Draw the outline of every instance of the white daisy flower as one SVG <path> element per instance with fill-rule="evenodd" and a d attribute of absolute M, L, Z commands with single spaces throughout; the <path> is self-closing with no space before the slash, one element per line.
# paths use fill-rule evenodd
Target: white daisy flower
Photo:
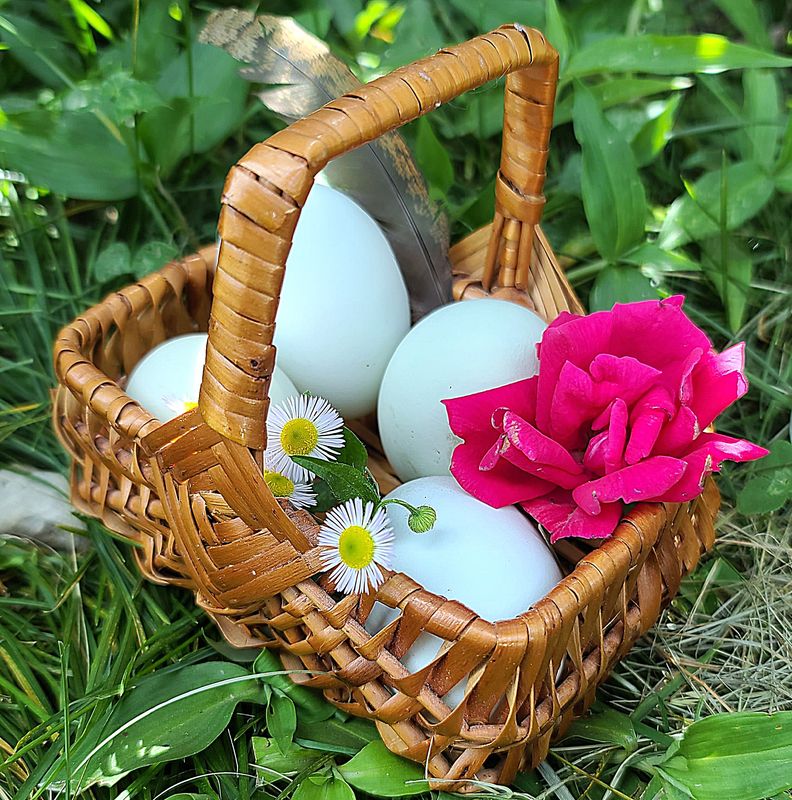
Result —
<path fill-rule="evenodd" d="M 309 456 L 333 462 L 344 445 L 343 420 L 336 410 L 323 398 L 315 396 L 300 395 L 290 397 L 270 409 L 267 421 L 267 436 L 268 444 L 265 460 L 270 470 L 281 473 L 296 483 L 306 483 L 313 477 L 312 473 L 292 461 L 292 456 Z"/>
<path fill-rule="evenodd" d="M 264 478 L 274 497 L 288 499 L 294 508 L 309 508 L 315 506 L 317 501 L 316 495 L 311 485 L 306 483 L 297 483 L 281 473 L 269 470 L 264 470 Z"/>
<path fill-rule="evenodd" d="M 394 534 L 383 507 L 376 509 L 372 502 L 363 503 L 360 498 L 354 498 L 334 508 L 328 512 L 320 530 L 318 541 L 321 551 L 322 566 L 327 570 L 338 591 L 348 594 L 361 594 L 376 590 L 384 580 L 380 567 L 389 569 L 392 562 Z"/>

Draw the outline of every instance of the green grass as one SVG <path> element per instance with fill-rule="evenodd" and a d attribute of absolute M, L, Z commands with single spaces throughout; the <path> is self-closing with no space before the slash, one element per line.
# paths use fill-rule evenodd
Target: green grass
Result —
<path fill-rule="evenodd" d="M 212 238 L 224 172 L 236 156 L 281 125 L 219 59 L 214 73 L 227 76 L 215 86 L 187 58 L 183 87 L 157 83 L 197 33 L 207 9 L 221 5 L 107 0 L 102 3 L 22 1 L 0 5 L 0 35 L 8 47 L 0 76 L 0 189 L 0 461 L 65 470 L 66 459 L 50 432 L 51 342 L 59 327 L 111 289 Z M 598 308 L 619 299 L 682 291 L 689 311 L 719 345 L 747 340 L 750 393 L 718 423 L 721 430 L 775 446 L 790 439 L 792 272 L 792 150 L 787 71 L 763 69 L 648 75 L 648 64 L 623 70 L 613 63 L 600 73 L 577 77 L 596 99 L 592 111 L 577 81 L 562 81 L 548 178 L 545 228 L 582 297 Z M 612 714 L 557 744 L 543 768 L 520 778 L 518 794 L 571 800 L 656 796 L 646 764 L 695 719 L 732 710 L 792 710 L 792 537 L 788 516 L 791 478 L 780 468 L 781 509 L 746 517 L 735 507 L 744 485 L 762 469 L 727 469 L 719 482 L 725 498 L 717 545 L 658 624 L 623 661 L 598 696 Z M 251 666 L 251 654 L 231 652 L 185 592 L 145 584 L 134 569 L 129 547 L 90 522 L 91 548 L 83 555 L 47 551 L 16 540 L 0 540 L 0 749 L 0 798 L 76 797 L 80 784 L 64 779 L 86 740 L 99 730 L 130 684 L 173 667 L 229 659 Z M 402 16 L 397 7 L 348 1 L 301 3 L 263 3 L 262 10 L 295 13 L 364 79 L 515 16 L 545 28 L 573 68 L 577 54 L 610 37 L 711 32 L 751 46 L 760 54 L 788 53 L 789 13 L 783 2 L 570 2 L 514 1 L 410 0 Z M 290 713 L 277 688 L 261 688 L 271 710 L 247 702 L 237 706 L 224 733 L 200 753 L 134 770 L 111 789 L 94 784 L 79 796 L 151 800 L 189 791 L 215 798 L 311 797 L 304 775 L 259 786 L 251 739 L 279 731 L 278 715 Z M 492 180 L 498 161 L 500 85 L 451 104 L 428 118 L 440 147 L 415 150 L 459 236 L 492 215 Z M 612 203 L 601 187 L 587 190 L 582 175 L 610 151 L 582 150 L 576 139 L 583 126 L 601 126 L 632 153 L 617 176 Z M 121 167 L 102 171 L 88 133 L 99 131 Z M 646 207 L 634 221 L 620 199 L 637 180 L 644 188 Z M 185 123 L 173 149 L 161 146 L 173 124 L 162 106 L 182 108 Z M 212 128 L 212 98 L 244 97 Z M 619 243 L 608 233 L 612 218 L 623 218 L 630 236 Z M 456 179 L 448 183 L 432 160 L 447 158 Z M 296 697 L 298 725 L 310 714 Z M 626 93 L 612 106 L 607 95 L 617 89 Z M 69 163 L 62 162 L 64 140 L 71 144 Z M 674 202 L 686 205 L 673 226 Z"/>

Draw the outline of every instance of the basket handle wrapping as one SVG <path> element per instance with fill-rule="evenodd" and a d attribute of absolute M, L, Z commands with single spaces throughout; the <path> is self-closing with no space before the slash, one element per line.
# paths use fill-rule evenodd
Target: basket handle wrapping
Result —
<path fill-rule="evenodd" d="M 317 173 L 330 161 L 422 115 L 472 89 L 507 74 L 501 163 L 496 182 L 496 209 L 482 283 L 489 290 L 497 276 L 499 286 L 527 287 L 534 232 L 545 202 L 542 194 L 558 72 L 558 54 L 539 31 L 511 24 L 401 68 L 339 98 L 253 147 L 230 171 L 225 184 L 218 227 L 221 241 L 214 283 L 207 353 L 200 395 L 200 411 L 207 424 L 224 437 L 255 450 L 265 448 L 269 382 L 275 362 L 274 324 L 286 261 L 298 217 Z"/>

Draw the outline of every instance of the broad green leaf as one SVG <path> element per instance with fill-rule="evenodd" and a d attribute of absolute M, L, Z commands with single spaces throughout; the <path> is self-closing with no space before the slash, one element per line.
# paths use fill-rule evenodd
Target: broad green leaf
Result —
<path fill-rule="evenodd" d="M 632 149 L 638 166 L 644 166 L 650 163 L 660 154 L 671 137 L 679 105 L 682 98 L 682 94 L 675 94 L 657 105 L 657 114 L 646 121 L 631 142 Z"/>
<path fill-rule="evenodd" d="M 602 269 L 597 275 L 589 297 L 589 308 L 591 312 L 611 309 L 615 303 L 623 303 L 649 299 L 657 299 L 658 293 L 651 283 L 650 279 L 643 275 L 639 269 L 633 266 L 611 265 Z"/>
<path fill-rule="evenodd" d="M 293 461 L 313 473 L 326 482 L 340 504 L 354 498 L 360 498 L 365 502 L 377 503 L 379 499 L 379 492 L 375 484 L 365 472 L 349 465 L 337 462 L 331 462 L 308 456 L 293 456 Z"/>
<path fill-rule="evenodd" d="M 605 258 L 612 261 L 635 246 L 643 238 L 647 209 L 644 190 L 630 146 L 616 129 L 604 117 L 592 93 L 580 83 L 575 86 L 574 119 L 575 135 L 582 148 L 582 193 L 585 212 L 592 236 L 599 252 Z"/>
<path fill-rule="evenodd" d="M 53 33 L 51 28 L 37 24 L 30 16 L 20 16 L 3 12 L 0 16 L 0 39 L 7 47 L 11 55 L 29 72 L 46 86 L 66 86 L 70 84 L 81 67 L 78 56 L 72 47 Z"/>
<path fill-rule="evenodd" d="M 703 244 L 703 270 L 717 290 L 723 304 L 731 332 L 737 332 L 742 325 L 752 277 L 753 263 L 751 256 L 739 247 L 726 235 L 725 246 L 720 239 L 709 240 Z"/>
<path fill-rule="evenodd" d="M 451 0 L 451 5 L 472 22 L 477 32 L 484 32 L 489 31 L 503 24 L 515 22 L 528 26 L 541 27 L 544 22 L 543 14 L 544 8 L 544 0 Z"/>
<path fill-rule="evenodd" d="M 430 186 L 442 195 L 446 194 L 454 182 L 454 169 L 446 148 L 436 136 L 427 117 L 421 117 L 418 122 L 418 130 L 415 145 L 415 155 L 418 165 L 426 178 Z"/>
<path fill-rule="evenodd" d="M 167 173 L 182 157 L 192 152 L 203 153 L 221 142 L 237 129 L 243 117 L 249 85 L 239 76 L 239 63 L 222 49 L 206 44 L 194 44 L 188 52 L 181 53 L 164 69 L 156 85 L 157 90 L 168 103 L 168 107 L 154 109 L 144 117 L 139 127 L 143 141 L 153 160 Z M 189 59 L 192 65 L 192 88 L 190 82 Z"/>
<path fill-rule="evenodd" d="M 296 743 L 308 748 L 348 755 L 354 755 L 369 743 L 378 739 L 378 735 L 375 726 L 370 721 L 352 717 L 345 719 L 340 719 L 335 716 L 329 719 L 318 722 L 308 722 L 298 715 L 296 737 Z"/>
<path fill-rule="evenodd" d="M 201 793 L 200 794 L 192 793 L 180 793 L 176 794 L 167 796 L 166 800 L 213 800 L 209 795 Z"/>
<path fill-rule="evenodd" d="M 775 73 L 765 70 L 746 70 L 743 75 L 744 103 L 743 114 L 748 123 L 745 133 L 745 140 L 742 151 L 744 159 L 754 162 L 769 170 L 775 161 L 779 138 L 782 107 L 779 85 Z"/>
<path fill-rule="evenodd" d="M 126 144 L 121 141 L 92 113 L 83 111 L 63 112 L 47 137 L 42 137 L 6 126 L 0 129 L 0 162 L 4 166 L 24 173 L 32 183 L 45 187 L 56 193 L 79 199 L 116 201 L 133 196 L 139 190 L 135 161 Z"/>
<path fill-rule="evenodd" d="M 128 691 L 116 705 L 103 729 L 91 738 L 89 752 L 85 753 L 86 746 L 72 753 L 72 778 L 74 790 L 78 785 L 83 790 L 95 783 L 111 786 L 131 771 L 152 764 L 185 758 L 203 750 L 224 731 L 238 702 L 262 702 L 262 687 L 245 668 L 235 664 L 222 662 L 205 662 L 149 675 Z"/>
<path fill-rule="evenodd" d="M 732 69 L 755 68 L 782 68 L 792 66 L 792 59 L 781 56 L 749 46 L 733 43 L 722 36 L 711 34 L 667 36 L 656 35 L 629 36 L 598 39 L 573 55 L 568 66 L 566 78 L 578 77 L 606 72 L 634 72 L 667 75 L 675 75 L 693 72 L 703 72 L 714 73 Z"/>
<path fill-rule="evenodd" d="M 381 741 L 375 741 L 369 744 L 349 761 L 338 769 L 345 780 L 355 788 L 379 797 L 401 797 L 419 794 L 429 791 L 429 786 L 425 778 L 423 768 L 417 764 L 391 753 Z"/>
<path fill-rule="evenodd" d="M 290 744 L 286 750 L 282 751 L 274 739 L 263 737 L 253 737 L 252 742 L 255 766 L 261 770 L 262 778 L 268 782 L 276 779 L 280 776 L 299 773 L 308 769 L 325 757 L 321 752 L 304 748 L 294 743 Z"/>
<path fill-rule="evenodd" d="M 338 461 L 362 470 L 366 467 L 368 460 L 368 455 L 364 444 L 349 428 L 344 427 L 343 431 L 344 441 L 344 446 L 337 456 Z"/>
<path fill-rule="evenodd" d="M 383 56 L 380 69 L 387 71 L 413 61 L 439 49 L 445 44 L 444 37 L 435 16 L 435 4 L 429 0 L 411 0 L 408 13 L 403 14 L 394 29 L 394 40 Z"/>
<path fill-rule="evenodd" d="M 662 776 L 685 788 L 695 800 L 758 800 L 779 794 L 792 788 L 792 711 L 786 711 L 773 714 L 746 712 L 713 715 L 695 723 L 687 729 L 677 751 L 657 768 Z"/>
<path fill-rule="evenodd" d="M 726 213 L 725 230 L 733 230 L 756 214 L 770 200 L 774 187 L 773 180 L 754 162 L 741 162 L 727 167 L 724 176 L 721 170 L 715 170 L 704 175 L 688 187 L 688 191 L 673 202 L 663 223 L 657 241 L 659 246 L 665 249 L 674 249 L 692 240 L 701 240 L 719 233 L 721 225 L 721 186 L 725 182 L 726 189 Z"/>
<path fill-rule="evenodd" d="M 714 0 L 714 2 L 751 44 L 763 48 L 771 48 L 771 42 L 768 33 L 768 26 L 762 17 L 756 0 Z"/>
<path fill-rule="evenodd" d="M 342 778 L 328 774 L 323 775 L 319 774 L 310 776 L 300 782 L 292 796 L 294 800 L 355 800 L 355 795 L 352 789 Z"/>
<path fill-rule="evenodd" d="M 652 275 L 658 275 L 668 272 L 697 272 L 701 270 L 700 265 L 683 254 L 663 249 L 651 242 L 645 242 L 622 256 L 622 261 L 642 267 L 643 272 Z"/>
<path fill-rule="evenodd" d="M 297 718 L 295 704 L 288 695 L 275 691 L 272 695 L 266 711 L 267 730 L 274 739 L 282 752 L 286 752 L 292 741 L 297 725 Z"/>
<path fill-rule="evenodd" d="M 289 696 L 299 709 L 298 719 L 305 722 L 326 720 L 335 713 L 335 708 L 329 703 L 325 701 L 319 692 L 296 684 L 285 672 L 284 667 L 277 655 L 269 649 L 263 649 L 254 663 L 254 671 L 259 674 L 262 681 Z"/>
<path fill-rule="evenodd" d="M 792 442 L 780 441 L 770 445 L 770 453 L 755 466 L 751 477 L 739 493 L 737 501 L 738 511 L 747 516 L 771 512 L 779 509 L 792 500 Z"/>
<path fill-rule="evenodd" d="M 559 68 L 562 76 L 568 61 L 571 48 L 570 38 L 566 22 L 556 0 L 546 0 L 545 9 L 545 24 L 544 29 L 548 40 L 559 53 Z"/>
<path fill-rule="evenodd" d="M 618 105 L 631 103 L 649 96 L 688 89 L 694 84 L 689 78 L 679 76 L 670 78 L 630 78 L 615 77 L 590 86 L 590 90 L 597 100 L 599 106 L 603 111 Z M 556 106 L 553 121 L 554 126 L 560 125 L 572 120 L 574 96 L 572 92 L 565 92 Z"/>
<path fill-rule="evenodd" d="M 630 717 L 622 713 L 606 707 L 602 707 L 588 715 L 575 721 L 569 732 L 568 736 L 577 736 L 591 741 L 617 745 L 628 752 L 632 752 L 636 749 L 638 742 L 638 737 Z"/>
<path fill-rule="evenodd" d="M 132 270 L 137 279 L 161 268 L 178 256 L 178 249 L 171 243 L 160 241 L 151 241 L 146 243 L 136 251 L 132 260 Z"/>
<path fill-rule="evenodd" d="M 98 281 L 105 282 L 132 273 L 132 264 L 129 246 L 124 242 L 114 242 L 99 253 L 94 264 L 93 272 Z"/>

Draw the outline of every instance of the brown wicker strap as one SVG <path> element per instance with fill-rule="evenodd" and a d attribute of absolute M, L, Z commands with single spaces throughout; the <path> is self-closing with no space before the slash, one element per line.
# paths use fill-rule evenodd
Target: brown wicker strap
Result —
<path fill-rule="evenodd" d="M 221 435 L 256 450 L 265 447 L 269 380 L 276 360 L 272 339 L 284 268 L 298 216 L 317 173 L 334 157 L 352 150 L 468 91 L 507 73 L 502 159 L 496 187 L 496 210 L 483 284 L 489 289 L 497 274 L 500 286 L 527 286 L 534 226 L 538 223 L 544 202 L 542 192 L 559 58 L 540 32 L 514 24 L 506 26 L 398 70 L 332 102 L 252 148 L 229 173 L 224 190 L 219 225 L 221 243 L 215 279 L 207 355 L 200 398 L 200 410 L 206 422 Z"/>

